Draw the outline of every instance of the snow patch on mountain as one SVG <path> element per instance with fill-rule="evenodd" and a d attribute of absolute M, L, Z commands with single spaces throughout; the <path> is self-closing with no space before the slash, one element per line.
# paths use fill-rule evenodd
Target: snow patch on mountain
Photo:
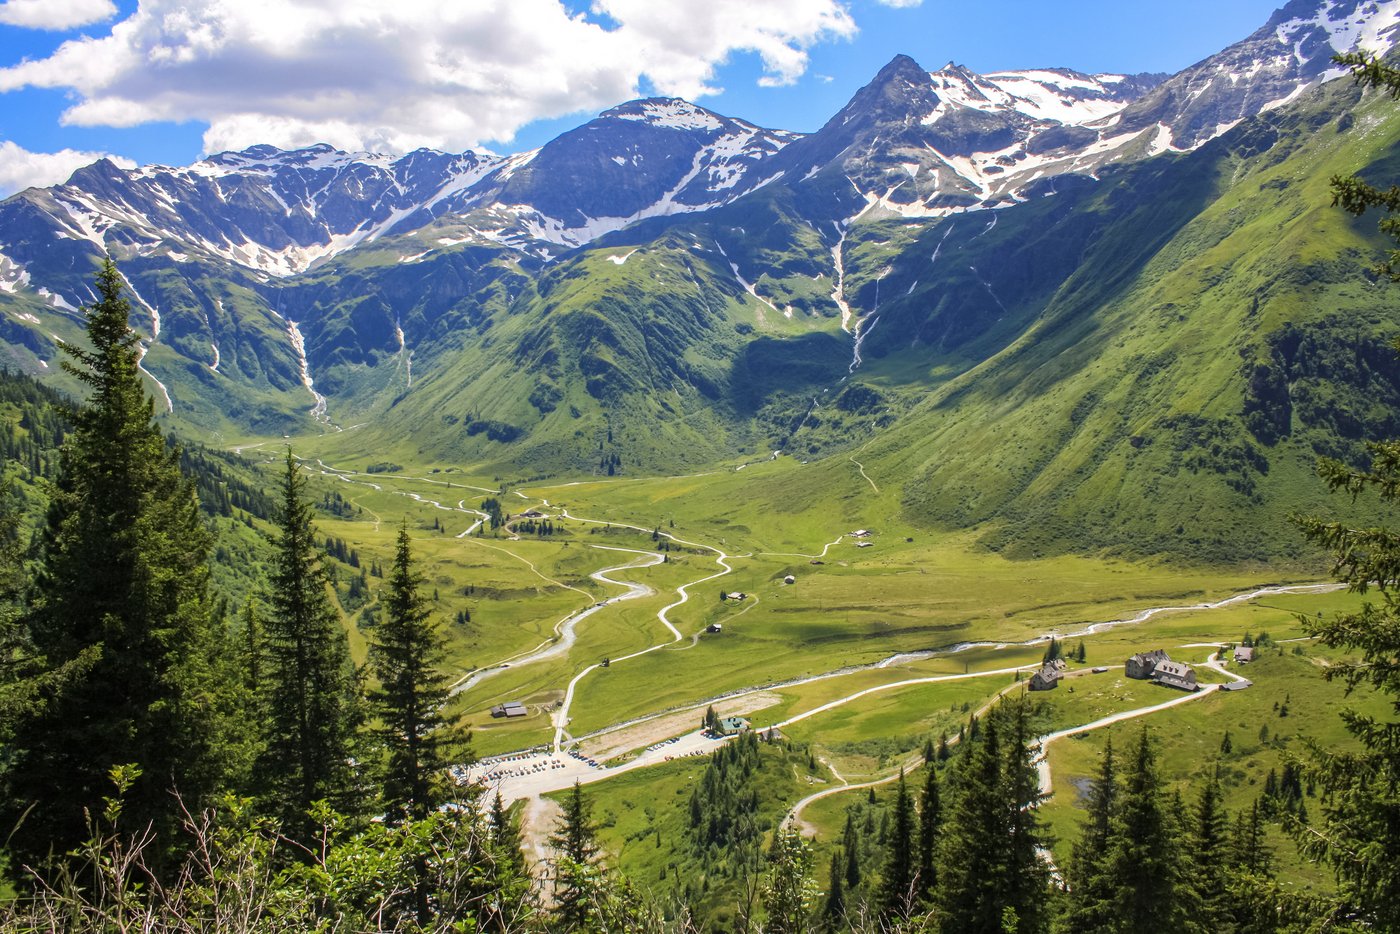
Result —
<path fill-rule="evenodd" d="M 1065 71 L 1031 70 L 992 73 L 986 76 L 988 82 L 1006 95 L 1005 102 L 1001 104 L 1034 119 L 1075 126 L 1101 119 L 1120 110 L 1124 103 L 1113 89 L 1116 83 L 1107 83 L 1096 77 Z"/>
<path fill-rule="evenodd" d="M 1400 23 L 1400 3 L 1369 0 L 1330 0 L 1322 4 L 1314 16 L 1307 18 L 1296 17 L 1276 26 L 1275 35 L 1280 44 L 1293 47 L 1300 61 L 1305 61 L 1304 44 L 1320 30 L 1327 36 L 1328 44 L 1337 53 L 1360 51 L 1375 54 L 1383 53 L 1395 44 Z M 1335 74 L 1343 73 L 1338 69 Z"/>
<path fill-rule="evenodd" d="M 329 425 L 330 423 L 327 413 L 327 398 L 315 390 L 306 354 L 304 338 L 297 322 L 282 318 L 287 328 L 290 343 L 297 361 L 300 381 L 313 398 L 313 406 L 310 412 L 313 419 Z"/>
<path fill-rule="evenodd" d="M 13 294 L 27 287 L 30 281 L 29 273 L 24 266 L 11 259 L 3 253 L 0 253 L 0 291 Z"/>
<path fill-rule="evenodd" d="M 144 343 L 139 343 L 137 354 L 137 369 L 155 384 L 163 399 L 167 413 L 173 413 L 174 409 L 172 397 L 164 383 L 152 374 L 149 370 L 144 367 L 144 359 L 150 348 Z"/>
<path fill-rule="evenodd" d="M 636 104 L 628 104 L 605 112 L 602 116 L 625 120 L 643 121 L 652 125 L 671 129 L 708 131 L 720 129 L 723 125 L 719 118 L 707 110 L 682 99 L 644 100 Z"/>

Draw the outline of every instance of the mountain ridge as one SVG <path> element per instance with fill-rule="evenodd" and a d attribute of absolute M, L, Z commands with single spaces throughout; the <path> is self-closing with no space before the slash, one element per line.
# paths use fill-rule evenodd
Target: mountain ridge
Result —
<path fill-rule="evenodd" d="M 1152 281 L 1177 275 L 1154 258 L 1208 225 L 1200 219 L 1233 183 L 1279 163 L 1302 168 L 1350 153 L 1364 165 L 1386 161 L 1386 152 L 1356 145 L 1321 107 L 1356 111 L 1362 99 L 1324 82 L 1335 37 L 1395 39 L 1400 3 L 1292 2 L 1250 37 L 1176 75 L 1085 75 L 1065 68 L 975 74 L 953 63 L 931 73 L 907 56 L 896 57 L 823 126 L 809 135 L 766 130 L 672 97 L 623 102 L 534 151 L 506 157 L 421 151 L 394 158 L 312 147 L 290 153 L 258 146 L 182 168 L 87 166 L 64 186 L 26 192 L 0 203 L 0 336 L 11 364 L 42 374 L 50 370 L 52 338 L 76 339 L 91 259 L 106 248 L 124 264 L 156 404 L 204 439 L 317 432 L 356 428 L 350 449 L 411 447 L 422 457 L 529 475 L 645 470 L 783 455 L 817 459 L 874 438 L 941 438 L 947 449 L 921 462 L 888 450 L 908 481 L 907 509 L 925 523 L 990 523 L 1015 510 L 1066 530 L 1093 503 L 1058 492 L 1076 476 L 1026 453 L 1027 476 L 1011 476 L 986 461 L 988 438 L 1013 429 L 1039 452 L 1061 423 L 1055 404 L 1095 412 L 1074 361 L 1113 359 L 1114 349 L 1061 345 L 1062 359 L 1040 361 L 1023 407 L 1047 413 L 1034 427 L 975 393 L 978 373 L 994 374 L 992 398 L 1021 398 L 1015 379 L 1027 346 L 1055 346 L 1055 328 L 1106 334 L 1124 296 L 1111 256 Z M 1238 496 L 1294 496 L 1298 477 L 1275 490 L 1248 465 L 1281 456 L 1258 436 L 1242 447 L 1210 441 L 1232 430 L 1284 425 L 1275 372 L 1297 366 L 1263 337 L 1242 369 L 1232 341 L 1208 351 L 1212 384 L 1239 408 L 1165 430 L 1206 466 L 1200 479 L 1158 478 L 1173 489 L 1207 491 L 1222 515 L 1239 516 Z M 1144 396 L 1128 395 L 1132 419 L 1104 423 L 1088 472 L 1132 437 L 1131 421 L 1155 422 Z M 1184 331 L 1229 290 L 1230 274 L 1210 274 L 1196 295 L 1174 298 Z M 1362 419 L 1344 367 L 1314 390 L 1346 400 L 1316 418 Z M 1365 238 L 1327 234 L 1314 249 L 1362 251 Z M 1313 321 L 1296 298 L 1274 328 Z M 1304 146 L 1301 125 L 1337 131 Z M 1210 252 L 1183 250 L 1181 266 L 1193 270 Z M 1252 256 L 1277 246 L 1253 238 L 1240 248 Z M 1221 555 L 1240 544 L 1223 531 L 1213 545 Z M 1145 243 L 1137 252 L 1116 243 L 1130 233 Z M 963 490 L 957 502 L 919 490 Z M 962 464 L 958 478 L 929 464 Z"/>

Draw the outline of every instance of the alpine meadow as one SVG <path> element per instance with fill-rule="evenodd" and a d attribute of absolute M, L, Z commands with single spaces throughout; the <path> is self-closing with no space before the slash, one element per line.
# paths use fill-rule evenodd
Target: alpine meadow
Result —
<path fill-rule="evenodd" d="M 813 70 L 862 57 L 875 31 L 921 7 L 918 1 L 783 0 L 767 6 L 564 2 L 473 0 L 434 19 L 435 48 L 383 54 L 394 28 L 423 11 L 275 0 L 278 36 L 226 9 L 165 0 L 41 6 L 0 2 L 0 31 L 49 30 L 64 39 L 0 67 L 0 97 L 18 126 L 22 93 L 63 87 L 77 147 L 40 155 L 0 139 L 0 187 L 63 162 L 66 182 L 17 187 L 0 209 L 0 932 L 630 932 L 730 934 L 1129 934 L 1167 929 L 1215 934 L 1400 932 L 1400 0 L 1289 0 L 1250 35 L 1176 73 L 935 69 L 897 54 L 813 132 L 769 128 L 674 97 L 691 49 L 759 23 L 708 52 L 692 96 L 722 95 L 740 77 L 777 101 L 837 79 Z M 537 94 L 543 145 L 443 151 L 410 143 L 465 117 L 393 85 L 397 67 L 468 96 L 484 125 Z M 204 125 L 204 156 L 181 166 L 85 151 L 148 125 L 151 140 Z M 628 78 L 638 95 L 559 132 L 622 69 L 661 54 Z M 372 85 L 377 153 L 332 144 L 359 130 L 340 111 Z M 552 17 L 579 38 L 567 60 L 510 73 L 551 41 Z M 276 85 L 297 69 L 324 68 L 331 89 L 286 100 Z M 530 7 L 531 42 L 505 41 Z"/>

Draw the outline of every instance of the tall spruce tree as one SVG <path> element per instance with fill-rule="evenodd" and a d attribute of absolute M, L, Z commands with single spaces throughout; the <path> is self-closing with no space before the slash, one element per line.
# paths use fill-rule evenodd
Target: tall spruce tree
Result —
<path fill-rule="evenodd" d="M 1039 854 L 1050 844 L 1038 807 L 1044 798 L 1039 789 L 1039 775 L 1035 765 L 1036 739 L 1032 725 L 1032 704 L 1023 698 L 999 705 L 1005 722 L 1004 734 L 1003 794 L 1009 828 L 1004 859 L 1006 909 L 1003 913 L 1003 926 L 1010 928 L 1009 934 L 1030 934 L 1044 930 L 1050 882 L 1049 867 Z"/>
<path fill-rule="evenodd" d="M 596 886 L 598 847 L 595 829 L 590 816 L 588 803 L 577 780 L 564 803 L 562 813 L 548 842 L 557 854 L 554 866 L 554 893 L 556 917 L 564 930 L 579 930 L 591 923 L 595 910 L 592 901 Z"/>
<path fill-rule="evenodd" d="M 7 743 L 14 724 L 25 715 L 35 693 L 31 669 L 34 657 L 23 618 L 23 596 L 27 585 L 19 531 L 19 515 L 14 506 L 11 489 L 5 477 L 0 476 L 0 747 Z"/>
<path fill-rule="evenodd" d="M 1188 924 L 1186 891 L 1182 881 L 1182 851 L 1178 844 L 1175 825 L 1156 763 L 1156 753 L 1147 727 L 1143 728 L 1125 769 L 1103 870 L 1117 910 L 1110 930 L 1121 932 L 1182 928 Z"/>
<path fill-rule="evenodd" d="M 1236 817 L 1230 840 L 1230 860 L 1233 870 L 1267 878 L 1273 874 L 1273 853 L 1267 842 L 1265 821 L 1257 798 L 1247 812 L 1242 809 Z"/>
<path fill-rule="evenodd" d="M 526 868 L 519 829 L 517 827 L 503 801 L 501 794 L 498 790 L 489 809 L 489 827 L 492 847 L 498 860 L 519 874 L 524 875 Z"/>
<path fill-rule="evenodd" d="M 972 934 L 1001 934 L 1001 907 L 997 867 L 1001 847 L 988 845 L 987 841 L 1005 840 L 1006 832 L 1001 796 L 1001 756 L 999 731 L 995 719 L 990 719 L 976 740 L 969 740 L 955 773 L 954 794 L 939 851 L 941 871 L 935 897 L 944 931 Z"/>
<path fill-rule="evenodd" d="M 925 780 L 919 805 L 918 857 L 917 866 L 917 889 L 920 900 L 927 903 L 937 883 L 937 868 L 936 857 L 942 821 L 942 809 L 937 770 L 933 762 L 925 762 Z"/>
<path fill-rule="evenodd" d="M 846 887 L 848 891 L 848 899 L 857 897 L 862 878 L 859 853 L 860 843 L 857 828 L 848 810 L 844 829 L 842 846 L 846 856 L 845 875 Z"/>
<path fill-rule="evenodd" d="M 465 757 L 466 749 L 454 718 L 445 713 L 450 689 L 441 668 L 446 656 L 446 640 L 439 627 L 434 625 L 421 587 L 424 579 L 414 566 L 406 523 L 398 532 L 395 558 L 383 601 L 383 618 L 370 644 L 369 659 L 380 686 L 371 693 L 372 708 L 381 723 L 378 733 L 388 757 L 383 785 L 384 804 L 391 815 L 422 820 L 447 799 L 446 769 L 452 756 Z"/>
<path fill-rule="evenodd" d="M 843 861 L 839 850 L 833 850 L 830 858 L 828 882 L 828 889 L 822 910 L 823 930 L 830 932 L 844 931 L 847 927 Z"/>
<path fill-rule="evenodd" d="M 64 368 L 87 389 L 87 401 L 71 413 L 73 428 L 60 452 L 60 475 L 52 490 L 27 612 L 27 635 L 50 676 L 65 671 L 70 677 L 45 679 L 40 702 L 16 726 L 0 811 L 15 868 L 67 851 L 87 836 L 84 808 L 96 812 L 113 789 L 109 774 L 119 764 L 136 764 L 141 774 L 125 793 L 122 824 L 130 830 L 154 829 L 159 842 L 147 852 L 157 863 L 174 843 L 184 807 L 198 808 L 238 775 L 250 749 L 240 728 L 241 689 L 210 605 L 208 560 L 211 538 L 199 514 L 192 484 L 179 473 L 178 453 L 164 442 L 141 382 L 139 337 L 129 327 L 123 280 L 113 262 L 105 260 L 96 276 L 96 301 L 85 309 L 89 348 L 63 344 Z"/>
<path fill-rule="evenodd" d="M 1113 824 L 1117 811 L 1118 784 L 1111 738 L 1106 744 L 1098 775 L 1088 794 L 1088 812 L 1081 838 L 1074 846 L 1067 869 L 1068 896 L 1062 903 L 1064 910 L 1055 928 L 1068 934 L 1095 934 L 1113 930 L 1118 910 L 1115 900 L 1118 892 L 1105 872 L 1105 862 L 1113 834 Z"/>
<path fill-rule="evenodd" d="M 243 615 L 244 630 L 242 634 L 243 638 L 241 650 L 243 672 L 245 684 L 253 697 L 258 696 L 261 686 L 263 646 L 263 638 L 256 608 L 253 600 L 249 599 L 245 604 Z"/>
<path fill-rule="evenodd" d="M 1048 896 L 1048 868 L 1037 852 L 1046 842 L 1034 807 L 1040 799 L 1034 766 L 1029 707 L 1024 700 L 999 704 L 983 721 L 976 740 L 971 740 L 955 771 L 939 846 L 939 878 L 933 897 L 943 931 L 961 934 L 1026 934 L 1043 929 L 1043 906 Z"/>
<path fill-rule="evenodd" d="M 1195 914 L 1199 922 L 1210 931 L 1226 934 L 1234 930 L 1232 915 L 1232 898 L 1228 887 L 1230 868 L 1229 818 L 1222 804 L 1222 794 L 1217 770 L 1202 789 L 1194 811 L 1190 839 L 1190 879 L 1196 903 Z"/>
<path fill-rule="evenodd" d="M 269 579 L 268 612 L 263 628 L 265 658 L 262 691 L 267 736 L 258 767 L 261 789 L 269 809 L 282 820 L 285 834 L 305 842 L 315 830 L 308 815 L 313 804 L 324 799 L 343 811 L 358 811 L 361 789 L 351 766 L 362 710 L 357 679 L 338 612 L 332 604 L 325 572 L 319 558 L 311 510 L 305 495 L 306 482 L 289 450 L 286 458 L 274 559 Z"/>
<path fill-rule="evenodd" d="M 917 850 L 915 844 L 916 823 L 913 802 L 908 790 L 903 769 L 900 769 L 893 809 L 893 816 L 886 840 L 884 865 L 879 898 L 881 914 L 885 917 L 907 919 L 912 913 L 917 897 L 915 886 Z"/>

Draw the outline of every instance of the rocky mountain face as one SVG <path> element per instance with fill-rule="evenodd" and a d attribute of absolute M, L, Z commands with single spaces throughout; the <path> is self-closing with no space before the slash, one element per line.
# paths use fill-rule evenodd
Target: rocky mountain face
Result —
<path fill-rule="evenodd" d="M 1099 135 L 1084 126 L 1120 111 L 1165 76 L 1090 76 L 1067 70 L 1008 72 L 982 76 L 954 63 L 930 74 L 908 56 L 898 56 L 819 131 L 793 145 L 773 161 L 803 180 L 826 172 L 849 181 L 857 209 L 913 217 L 938 217 L 957 211 L 1014 203 L 1031 182 L 1085 166 L 1072 164 Z"/>
<path fill-rule="evenodd" d="M 109 251 L 127 273 L 154 397 L 176 422 L 206 437 L 358 427 L 360 443 L 390 448 L 410 438 L 424 456 L 559 471 L 679 464 L 779 450 L 813 457 L 897 424 L 924 424 L 914 399 L 995 366 L 1050 316 L 1082 322 L 1117 308 L 1119 271 L 1103 251 L 1135 235 L 1147 245 L 1122 267 L 1156 282 L 1155 255 L 1221 198 L 1224 182 L 1291 158 L 1321 115 L 1319 99 L 1353 110 L 1360 96 L 1317 87 L 1338 74 L 1329 57 L 1358 47 L 1385 52 L 1400 38 L 1400 0 L 1292 0 L 1249 38 L 1175 75 L 1090 75 L 1057 68 L 979 75 L 953 63 L 933 72 L 900 55 L 823 127 L 806 135 L 763 129 L 676 99 L 626 102 L 533 151 L 509 156 L 421 151 L 399 157 L 258 147 L 178 168 L 151 166 L 129 171 L 99 161 L 55 188 L 22 192 L 0 204 L 0 347 L 9 365 L 58 379 L 54 340 L 77 338 L 95 258 Z M 1222 272 L 1196 296 L 1138 297 L 1144 308 L 1175 307 L 1184 322 L 1235 273 Z M 1246 393 L 1235 350 L 1223 353 L 1221 398 Z M 885 367 L 910 395 L 877 391 L 860 379 Z M 1059 359 L 1034 373 L 1042 393 L 1055 393 Z M 1292 182 L 1269 176 L 1255 195 L 1283 199 Z M 936 521 L 957 522 L 961 507 L 919 506 Z M 1386 158 L 1379 142 L 1352 162 Z M 1328 153 L 1354 144 L 1337 134 Z"/>
<path fill-rule="evenodd" d="M 1363 49 L 1380 54 L 1391 51 L 1400 39 L 1400 5 L 1372 0 L 1292 0 L 1273 15 L 1268 23 L 1248 38 L 1170 78 L 1105 123 L 1104 130 L 1119 134 L 1155 131 L 1153 147 L 1158 151 L 1192 149 L 1218 136 L 1245 118 L 1275 109 L 1297 98 L 1305 89 L 1345 73 L 1330 61 L 1333 55 Z"/>

